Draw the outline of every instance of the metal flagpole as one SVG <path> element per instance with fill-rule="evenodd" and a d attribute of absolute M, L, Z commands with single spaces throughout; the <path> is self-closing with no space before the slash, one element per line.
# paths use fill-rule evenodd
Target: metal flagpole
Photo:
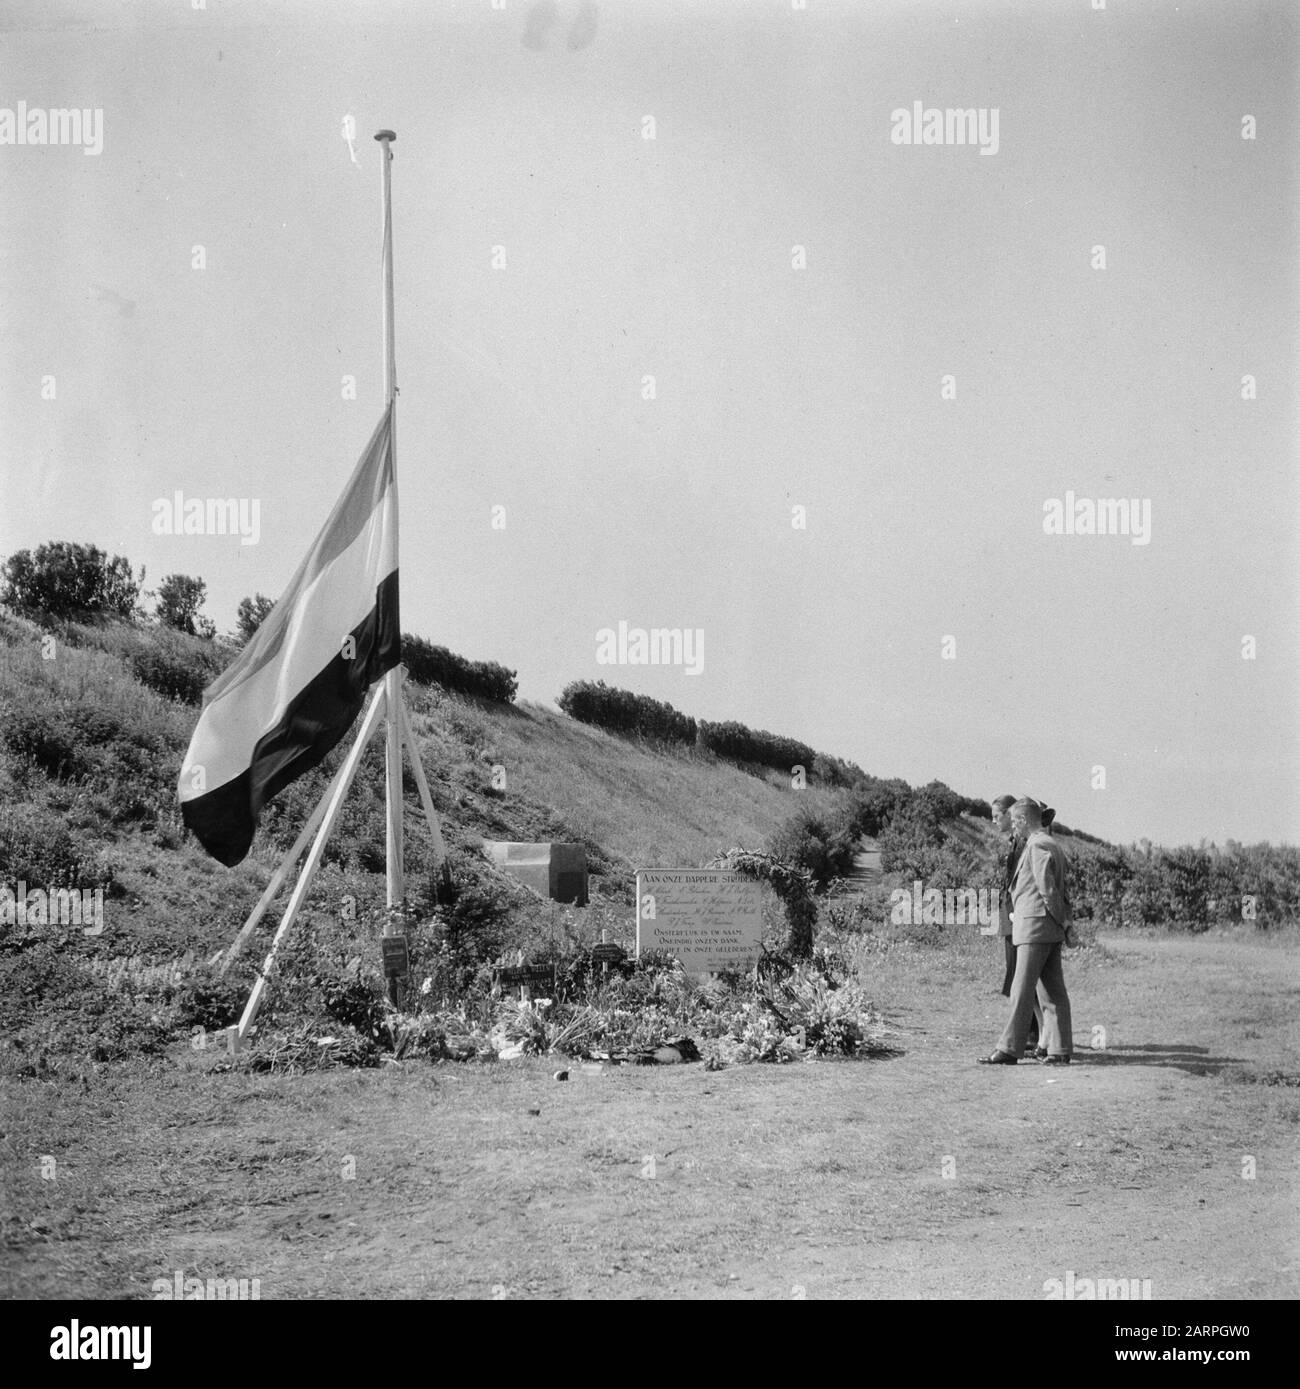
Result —
<path fill-rule="evenodd" d="M 387 672 L 385 678 L 386 708 L 386 901 L 390 912 L 384 928 L 384 935 L 396 935 L 399 929 L 392 909 L 403 907 L 405 897 L 402 806 L 402 733 L 400 721 L 402 668 L 400 664 Z M 393 487 L 393 512 L 395 528 L 397 523 L 397 487 L 395 471 L 395 343 L 391 204 L 391 142 L 397 138 L 392 130 L 380 130 L 374 137 L 382 146 L 381 166 L 383 217 L 384 342 L 384 390 L 392 417 L 390 447 L 394 466 Z M 396 979 L 390 983 L 390 997 L 395 1003 Z"/>

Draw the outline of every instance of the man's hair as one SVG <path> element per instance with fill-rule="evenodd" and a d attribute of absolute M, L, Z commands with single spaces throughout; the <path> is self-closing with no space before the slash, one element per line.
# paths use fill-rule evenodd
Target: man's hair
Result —
<path fill-rule="evenodd" d="M 1004 795 L 997 798 L 991 802 L 991 806 L 994 811 L 1000 813 L 1009 809 L 1016 802 L 1017 797 L 1010 795 Z"/>
<path fill-rule="evenodd" d="M 1028 797 L 1022 797 L 1016 801 L 1012 807 L 1012 813 L 1022 817 L 1030 826 L 1041 826 L 1042 808 L 1036 800 Z"/>

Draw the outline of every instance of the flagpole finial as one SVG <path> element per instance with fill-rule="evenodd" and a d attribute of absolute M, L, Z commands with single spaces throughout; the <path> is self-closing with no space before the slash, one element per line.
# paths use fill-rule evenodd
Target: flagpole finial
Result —
<path fill-rule="evenodd" d="M 396 140 L 396 132 L 385 129 L 378 131 L 374 136 L 374 140 L 382 142 Z"/>

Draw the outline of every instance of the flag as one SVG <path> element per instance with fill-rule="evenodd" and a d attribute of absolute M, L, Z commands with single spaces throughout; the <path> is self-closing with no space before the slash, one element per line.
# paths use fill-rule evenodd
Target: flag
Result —
<path fill-rule="evenodd" d="M 338 502 L 277 603 L 237 658 L 204 692 L 202 709 L 178 781 L 184 822 L 212 856 L 229 867 L 239 863 L 248 852 L 262 807 L 288 784 L 321 762 L 345 734 L 362 708 L 368 687 L 401 661 L 395 480 L 393 462 L 393 409 L 389 404 Z"/>

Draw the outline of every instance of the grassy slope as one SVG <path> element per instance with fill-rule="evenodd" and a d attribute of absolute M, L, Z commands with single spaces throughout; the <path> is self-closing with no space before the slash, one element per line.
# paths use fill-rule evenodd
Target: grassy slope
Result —
<path fill-rule="evenodd" d="M 433 762 L 455 753 L 445 737 L 449 730 L 488 777 L 493 764 L 505 768 L 508 790 L 500 805 L 501 820 L 530 826 L 528 815 L 510 817 L 509 806 L 548 805 L 576 837 L 594 841 L 628 866 L 697 866 L 734 844 L 761 849 L 774 829 L 800 805 L 830 806 L 836 794 L 816 789 L 794 792 L 780 775 L 754 776 L 711 756 L 618 738 L 535 704 L 506 708 L 415 690 L 412 703 L 433 713 L 416 721 L 418 731 L 426 734 Z"/>
<path fill-rule="evenodd" d="M 289 788 L 270 809 L 248 860 L 231 871 L 210 860 L 183 829 L 175 802 L 175 778 L 199 710 L 162 697 L 136 679 L 127 656 L 149 638 L 128 630 L 95 633 L 96 649 L 59 644 L 49 660 L 41 653 L 41 628 L 0 610 L 0 719 L 32 708 L 64 727 L 72 745 L 83 748 L 91 769 L 72 778 L 30 772 L 0 742 L 0 796 L 13 824 L 67 825 L 86 855 L 103 852 L 113 863 L 117 884 L 104 906 L 109 929 L 85 950 L 163 960 L 191 951 L 206 956 L 228 943 L 345 751 L 341 747 L 318 769 Z M 754 776 L 706 755 L 629 743 L 535 705 L 509 709 L 409 685 L 407 698 L 448 843 L 473 852 L 481 838 L 586 841 L 595 872 L 626 898 L 634 866 L 698 865 L 732 844 L 761 849 L 774 829 L 801 804 L 829 804 L 835 794 L 813 789 L 795 793 L 778 776 Z M 376 901 L 382 892 L 382 760 L 377 746 L 365 760 L 311 903 L 324 910 L 346 889 Z M 413 876 L 428 868 L 429 850 L 413 781 L 407 776 L 408 863 Z M 0 881 L 42 881 L 13 859 L 0 835 Z M 155 746 L 146 766 L 132 764 L 133 742 L 141 731 Z M 492 789 L 492 767 L 506 768 L 506 790 Z M 124 816 L 123 801 L 138 792 L 144 809 Z M 187 640 L 170 634 L 173 651 Z"/>

